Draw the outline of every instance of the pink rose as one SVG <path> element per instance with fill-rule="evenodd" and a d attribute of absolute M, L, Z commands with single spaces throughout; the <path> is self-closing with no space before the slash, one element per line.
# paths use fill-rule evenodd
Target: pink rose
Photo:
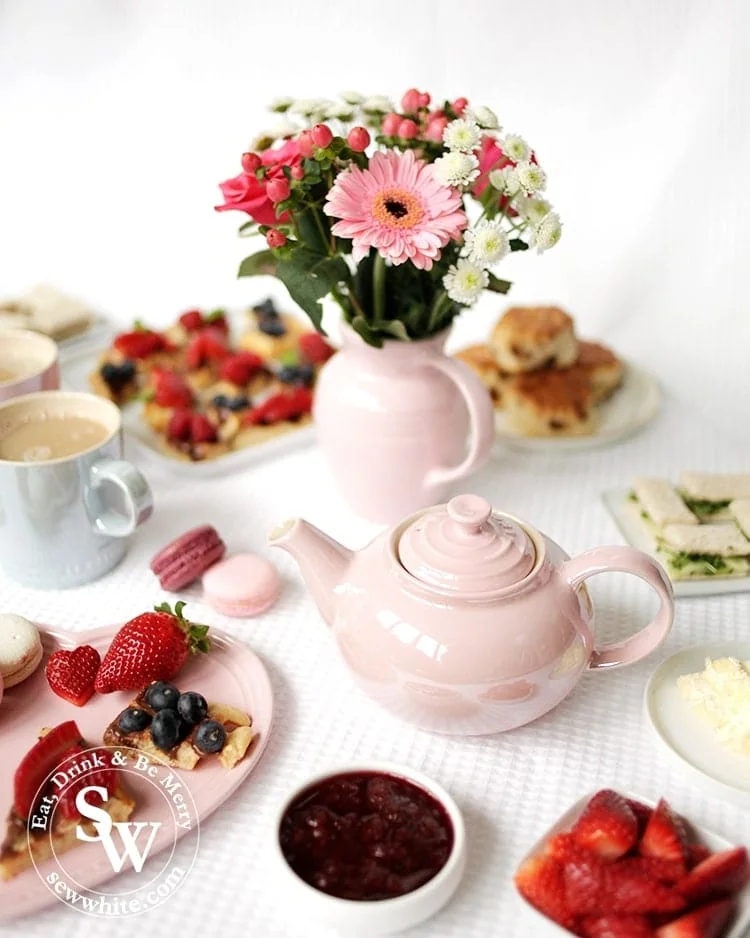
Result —
<path fill-rule="evenodd" d="M 266 187 L 270 180 L 284 178 L 283 166 L 295 167 L 300 164 L 302 159 L 298 142 L 290 139 L 281 147 L 264 151 L 260 156 L 262 165 L 266 168 L 266 176 L 261 180 L 244 172 L 233 178 L 219 184 L 225 203 L 215 207 L 217 211 L 237 210 L 247 212 L 258 224 L 271 225 L 288 221 L 288 213 L 284 213 L 280 218 L 276 217 L 274 206 L 267 194 Z"/>
<path fill-rule="evenodd" d="M 513 161 L 509 159 L 499 147 L 494 139 L 485 135 L 482 139 L 478 155 L 480 175 L 472 189 L 472 194 L 479 199 L 489 183 L 488 178 L 490 172 L 495 169 L 501 169 L 509 165 L 513 165 Z"/>

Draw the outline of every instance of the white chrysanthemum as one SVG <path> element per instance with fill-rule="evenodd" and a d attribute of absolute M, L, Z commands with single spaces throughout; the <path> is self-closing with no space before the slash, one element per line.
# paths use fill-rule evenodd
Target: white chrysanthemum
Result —
<path fill-rule="evenodd" d="M 344 121 L 349 121 L 353 119 L 354 113 L 352 106 L 341 102 L 334 102 L 326 109 L 325 116 L 330 119 L 336 119 Z"/>
<path fill-rule="evenodd" d="M 487 271 L 468 260 L 463 258 L 458 260 L 456 265 L 452 265 L 443 278 L 443 284 L 449 297 L 456 302 L 466 306 L 474 304 L 489 283 L 489 277 Z"/>
<path fill-rule="evenodd" d="M 479 165 L 477 157 L 472 153 L 465 153 L 457 151 L 450 151 L 433 162 L 436 178 L 444 185 L 460 187 L 471 185 L 479 174 Z"/>
<path fill-rule="evenodd" d="M 549 214 L 552 209 L 551 204 L 546 200 L 542 198 L 525 198 L 517 201 L 516 206 L 521 215 L 533 225 L 537 225 Z"/>
<path fill-rule="evenodd" d="M 527 161 L 521 161 L 516 167 L 516 174 L 520 188 L 528 195 L 544 190 L 546 186 L 547 179 L 545 171 L 537 164 Z"/>
<path fill-rule="evenodd" d="M 270 110 L 279 113 L 285 113 L 295 102 L 294 98 L 287 96 L 283 96 L 273 99 L 269 106 Z"/>
<path fill-rule="evenodd" d="M 290 113 L 308 117 L 312 115 L 315 111 L 319 109 L 319 99 L 298 99 L 291 104 L 289 108 Z"/>
<path fill-rule="evenodd" d="M 341 97 L 348 105 L 356 105 L 361 103 L 365 100 L 365 96 L 359 92 L 350 90 L 341 92 Z"/>
<path fill-rule="evenodd" d="M 509 251 L 508 240 L 499 220 L 483 220 L 464 232 L 464 244 L 460 254 L 468 257 L 472 262 L 482 268 L 489 267 L 499 262 Z"/>
<path fill-rule="evenodd" d="M 276 139 L 291 137 L 296 135 L 299 131 L 299 127 L 289 120 L 282 119 L 267 130 L 266 134 Z"/>
<path fill-rule="evenodd" d="M 516 163 L 527 160 L 531 154 L 530 147 L 522 137 L 518 135 L 511 134 L 506 136 L 500 145 L 505 154 Z"/>
<path fill-rule="evenodd" d="M 388 97 L 381 95 L 375 95 L 366 98 L 361 104 L 363 111 L 370 113 L 387 113 L 393 111 L 393 105 Z"/>
<path fill-rule="evenodd" d="M 515 168 L 511 166 L 505 166 L 502 171 L 505 182 L 505 190 L 507 194 L 512 196 L 518 192 L 520 187 Z"/>
<path fill-rule="evenodd" d="M 534 229 L 533 236 L 533 244 L 536 248 L 539 254 L 555 246 L 560 240 L 562 227 L 560 219 L 557 213 L 550 211 Z"/>
<path fill-rule="evenodd" d="M 479 106 L 468 110 L 468 115 L 481 127 L 485 129 L 494 130 L 499 129 L 499 122 L 497 117 L 493 110 L 485 106 Z"/>
<path fill-rule="evenodd" d="M 506 186 L 506 181 L 503 169 L 493 169 L 488 175 L 488 180 L 491 186 L 502 193 Z"/>
<path fill-rule="evenodd" d="M 478 124 L 471 120 L 460 118 L 453 121 L 446 126 L 443 133 L 443 142 L 450 151 L 471 152 L 479 145 L 481 134 Z"/>

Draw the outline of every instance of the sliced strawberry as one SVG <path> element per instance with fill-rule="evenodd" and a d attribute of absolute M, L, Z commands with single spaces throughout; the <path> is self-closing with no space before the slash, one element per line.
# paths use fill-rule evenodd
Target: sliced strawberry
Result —
<path fill-rule="evenodd" d="M 698 843 L 694 843 L 689 845 L 689 866 L 691 869 L 696 866 L 711 855 L 711 851 L 705 845 Z"/>
<path fill-rule="evenodd" d="M 571 914 L 566 904 L 563 871 L 563 866 L 551 856 L 539 855 L 530 858 L 521 865 L 515 874 L 514 881 L 519 892 L 538 910 L 563 927 L 572 929 L 575 925 L 575 918 Z"/>
<path fill-rule="evenodd" d="M 586 938 L 654 938 L 654 930 L 646 917 L 641 915 L 635 915 L 619 916 L 608 915 L 595 918 L 586 918 L 581 922 L 580 933 Z"/>
<path fill-rule="evenodd" d="M 54 728 L 37 742 L 21 761 L 14 775 L 14 810 L 19 817 L 25 820 L 29 818 L 34 804 L 34 800 L 43 782 L 59 765 L 62 755 L 81 740 L 81 733 L 75 721 L 67 721 Z"/>
<path fill-rule="evenodd" d="M 165 349 L 166 345 L 164 337 L 158 333 L 145 329 L 139 329 L 116 336 L 113 346 L 127 358 L 141 360 Z"/>
<path fill-rule="evenodd" d="M 192 411 L 185 409 L 176 409 L 170 418 L 166 430 L 167 438 L 172 441 L 184 442 L 189 440 L 191 436 L 192 421 L 193 415 Z"/>
<path fill-rule="evenodd" d="M 71 650 L 58 650 L 51 655 L 46 666 L 46 676 L 51 690 L 60 697 L 79 707 L 83 706 L 94 694 L 94 683 L 101 660 L 99 652 L 90 645 L 83 645 Z"/>
<path fill-rule="evenodd" d="M 190 438 L 194 443 L 213 442 L 217 441 L 217 429 L 208 419 L 204 414 L 194 413 L 192 417 L 190 431 Z"/>
<path fill-rule="evenodd" d="M 179 322 L 187 332 L 193 332 L 198 331 L 204 327 L 204 320 L 203 313 L 198 309 L 191 309 L 180 315 Z"/>
<path fill-rule="evenodd" d="M 632 870 L 648 876 L 660 882 L 671 885 L 675 884 L 684 876 L 684 870 L 681 862 L 649 857 L 625 857 L 619 861 L 618 866 L 628 870 Z"/>
<path fill-rule="evenodd" d="M 253 376 L 263 368 L 264 363 L 261 357 L 252 352 L 244 351 L 231 355 L 223 360 L 220 367 L 220 378 L 241 387 L 246 386 Z"/>
<path fill-rule="evenodd" d="M 614 860 L 626 854 L 635 844 L 637 839 L 638 825 L 635 815 L 622 796 L 611 790 L 602 790 L 593 796 L 573 828 L 572 832 L 579 846 L 589 849 L 606 860 Z"/>
<path fill-rule="evenodd" d="M 574 860 L 587 855 L 585 851 L 579 846 L 571 832 L 561 832 L 549 838 L 545 846 L 545 853 L 564 864 L 570 860 Z"/>
<path fill-rule="evenodd" d="M 186 350 L 186 363 L 189 369 L 194 370 L 201 367 L 208 362 L 222 359 L 230 353 L 224 336 L 220 330 L 211 328 L 206 328 L 193 336 Z"/>
<path fill-rule="evenodd" d="M 648 856 L 678 862 L 682 864 L 685 871 L 687 870 L 690 852 L 688 834 L 684 821 L 673 811 L 665 800 L 661 799 L 657 805 L 647 825 L 639 845 L 639 853 L 643 856 Z"/>
<path fill-rule="evenodd" d="M 301 355 L 310 362 L 316 364 L 321 364 L 325 362 L 335 353 L 335 349 L 327 343 L 323 336 L 316 332 L 310 332 L 302 335 L 299 340 L 298 345 Z"/>
<path fill-rule="evenodd" d="M 735 904 L 733 900 L 726 899 L 708 904 L 688 913 L 657 929 L 655 938 L 719 938 L 724 933 L 724 929 L 735 911 Z"/>
<path fill-rule="evenodd" d="M 166 369 L 161 369 L 153 372 L 154 395 L 153 400 L 158 406 L 166 408 L 190 408 L 193 402 L 193 393 L 181 375 Z"/>
<path fill-rule="evenodd" d="M 596 916 L 611 914 L 639 914 L 680 911 L 685 905 L 685 901 L 678 893 L 640 871 L 623 868 L 623 863 L 606 863 L 595 855 L 589 854 L 584 858 L 566 863 L 564 869 L 565 893 L 567 905 L 573 914 Z"/>
<path fill-rule="evenodd" d="M 311 389 L 303 387 L 298 387 L 280 393 L 266 399 L 263 403 L 247 412 L 243 419 L 246 424 L 257 425 L 269 425 L 298 418 L 311 411 L 313 400 L 313 394 Z"/>
<path fill-rule="evenodd" d="M 650 819 L 653 812 L 652 808 L 634 799 L 625 799 L 628 805 L 635 816 L 638 823 L 638 835 L 640 839 Z"/>
<path fill-rule="evenodd" d="M 678 885 L 678 890 L 691 905 L 732 895 L 742 889 L 750 878 L 750 864 L 746 847 L 737 847 L 723 852 L 711 855 L 694 867 Z"/>
<path fill-rule="evenodd" d="M 226 316 L 226 311 L 221 308 L 217 308 L 208 313 L 204 318 L 205 325 L 220 332 L 223 336 L 228 336 L 229 332 L 229 325 Z"/>
<path fill-rule="evenodd" d="M 60 796 L 58 806 L 64 816 L 70 819 L 81 816 L 75 804 L 78 793 L 86 787 L 102 787 L 111 795 L 117 787 L 118 777 L 117 769 L 112 766 L 112 755 L 108 750 L 100 749 L 87 750 L 84 756 L 84 749 L 79 746 L 67 753 L 62 761 L 66 758 L 78 755 L 71 763 L 83 770 L 83 773 L 72 782 L 66 785 Z M 89 792 L 86 799 L 91 804 L 99 806 L 104 800 L 97 792 Z"/>

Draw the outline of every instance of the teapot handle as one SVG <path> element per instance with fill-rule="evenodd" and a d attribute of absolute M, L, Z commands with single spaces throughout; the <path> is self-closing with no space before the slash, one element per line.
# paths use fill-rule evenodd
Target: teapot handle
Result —
<path fill-rule="evenodd" d="M 632 547 L 621 546 L 595 548 L 563 563 L 561 570 L 562 575 L 575 590 L 589 577 L 604 572 L 621 572 L 633 574 L 644 580 L 656 593 L 660 601 L 660 606 L 653 620 L 637 633 L 621 641 L 595 646 L 588 667 L 592 669 L 615 667 L 636 662 L 647 656 L 664 641 L 670 630 L 674 619 L 674 602 L 672 585 L 661 565 L 645 553 Z"/>
<path fill-rule="evenodd" d="M 447 484 L 464 478 L 482 465 L 489 457 L 493 443 L 495 430 L 494 409 L 490 395 L 478 377 L 462 362 L 446 356 L 439 356 L 428 360 L 427 364 L 441 371 L 456 384 L 463 397 L 469 414 L 471 426 L 471 441 L 468 454 L 462 462 L 454 467 L 441 467 L 433 469 L 428 473 L 426 481 L 431 485 Z"/>

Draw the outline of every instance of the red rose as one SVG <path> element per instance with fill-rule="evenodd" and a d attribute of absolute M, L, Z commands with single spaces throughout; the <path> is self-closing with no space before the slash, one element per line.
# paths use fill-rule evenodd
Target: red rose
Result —
<path fill-rule="evenodd" d="M 284 177 L 283 166 L 295 167 L 301 163 L 302 158 L 297 140 L 289 140 L 280 148 L 266 150 L 261 155 L 261 163 L 266 169 L 265 177 L 261 180 L 244 172 L 233 178 L 219 184 L 225 200 L 224 204 L 216 207 L 217 211 L 237 210 L 247 212 L 258 224 L 271 225 L 288 221 L 288 213 L 276 218 L 274 206 L 266 192 L 267 181 Z"/>
<path fill-rule="evenodd" d="M 480 198 L 489 183 L 488 177 L 490 172 L 495 169 L 501 169 L 509 165 L 514 165 L 512 160 L 507 157 L 493 138 L 485 135 L 482 139 L 478 155 L 480 175 L 472 189 L 472 193 L 476 198 Z"/>

